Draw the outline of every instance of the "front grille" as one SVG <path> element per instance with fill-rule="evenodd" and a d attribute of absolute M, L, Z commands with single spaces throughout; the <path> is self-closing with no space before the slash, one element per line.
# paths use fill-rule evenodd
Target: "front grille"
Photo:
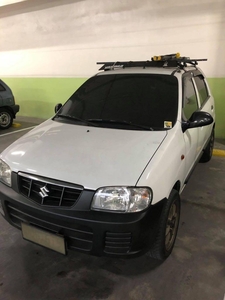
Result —
<path fill-rule="evenodd" d="M 92 250 L 93 240 L 93 234 L 92 229 L 86 226 L 78 224 L 72 220 L 68 220 L 65 216 L 59 217 L 46 212 L 36 210 L 34 211 L 30 208 L 6 202 L 6 206 L 7 212 L 12 223 L 17 227 L 21 228 L 21 222 L 28 223 L 41 229 L 47 230 L 52 233 L 59 234 L 63 235 L 65 237 L 68 249 L 74 249 L 86 252 L 90 252 Z"/>
<path fill-rule="evenodd" d="M 131 233 L 120 233 L 106 232 L 105 237 L 105 245 L 104 252 L 110 254 L 125 254 L 129 252 L 131 247 L 132 236 Z"/>
<path fill-rule="evenodd" d="M 21 173 L 19 173 L 18 178 L 19 192 L 24 196 L 32 200 L 41 205 L 47 206 L 62 207 L 70 207 L 74 205 L 77 201 L 81 194 L 83 189 L 80 187 L 74 187 L 66 186 L 60 183 L 60 184 L 47 179 L 38 178 Z"/>

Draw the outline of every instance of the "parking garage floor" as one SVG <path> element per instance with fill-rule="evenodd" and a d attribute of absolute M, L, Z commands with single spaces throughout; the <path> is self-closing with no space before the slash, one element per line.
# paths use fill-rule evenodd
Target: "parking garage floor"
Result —
<path fill-rule="evenodd" d="M 107 299 L 112 300 L 125 299 L 173 300 L 177 299 L 186 300 L 194 299 L 199 300 L 225 300 L 225 156 L 213 156 L 212 160 L 205 164 L 198 164 L 187 186 L 181 196 L 182 202 L 181 220 L 177 239 L 172 255 L 162 263 L 144 256 L 133 259 L 114 259 L 102 257 L 95 257 L 71 251 L 66 257 L 23 240 L 20 231 L 10 225 L 0 216 L 0 300 L 59 300 Z M 0 131 L 0 152 L 15 140 L 27 132 L 41 120 L 20 119 L 15 127 L 8 130 Z M 224 141 L 220 140 L 215 143 L 216 149 L 225 150 Z"/>

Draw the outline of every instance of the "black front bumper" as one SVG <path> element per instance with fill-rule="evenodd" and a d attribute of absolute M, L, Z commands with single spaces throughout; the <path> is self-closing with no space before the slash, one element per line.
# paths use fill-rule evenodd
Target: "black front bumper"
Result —
<path fill-rule="evenodd" d="M 13 175 L 13 189 L 1 183 L 0 184 L 0 197 L 5 215 L 5 219 L 14 226 L 21 229 L 21 222 L 27 223 L 52 233 L 59 234 L 65 237 L 66 245 L 67 249 L 75 250 L 99 256 L 115 256 L 120 257 L 137 255 L 146 251 L 155 239 L 156 231 L 164 201 L 161 201 L 155 205 L 151 205 L 148 209 L 143 212 L 122 214 L 120 213 L 113 213 L 94 211 L 90 210 L 90 204 L 95 191 L 84 191 L 76 204 L 72 208 L 44 207 L 21 195 L 18 190 L 17 186 L 17 177 L 15 173 Z"/>

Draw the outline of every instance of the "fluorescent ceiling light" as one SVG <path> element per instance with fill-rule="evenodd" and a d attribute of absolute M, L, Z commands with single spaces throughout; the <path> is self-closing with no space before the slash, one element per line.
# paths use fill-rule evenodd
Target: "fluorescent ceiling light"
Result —
<path fill-rule="evenodd" d="M 15 4 L 15 3 L 27 1 L 28 0 L 0 0 L 0 7 L 3 6 L 10 5 L 11 4 Z"/>

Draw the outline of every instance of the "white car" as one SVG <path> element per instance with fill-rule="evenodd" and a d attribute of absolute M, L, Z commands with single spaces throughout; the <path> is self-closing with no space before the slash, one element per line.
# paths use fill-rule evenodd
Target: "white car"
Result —
<path fill-rule="evenodd" d="M 197 65 L 197 59 L 163 57 L 160 61 L 150 61 L 103 63 L 102 71 L 89 79 L 74 93 L 64 105 L 57 104 L 55 116 L 38 126 L 8 147 L 0 156 L 0 193 L 1 213 L 10 224 L 22 230 L 23 238 L 62 253 L 66 255 L 68 248 L 100 256 L 105 255 L 121 257 L 133 256 L 147 252 L 153 258 L 166 259 L 172 251 L 178 230 L 180 211 L 180 195 L 198 161 L 209 161 L 213 151 L 215 119 L 214 100 L 204 75 Z"/>

